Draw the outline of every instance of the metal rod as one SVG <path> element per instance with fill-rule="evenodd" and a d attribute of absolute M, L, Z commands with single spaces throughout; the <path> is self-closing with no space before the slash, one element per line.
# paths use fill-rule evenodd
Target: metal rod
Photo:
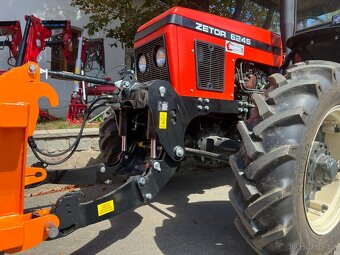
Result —
<path fill-rule="evenodd" d="M 225 155 L 221 154 L 214 153 L 197 149 L 189 148 L 190 147 L 185 147 L 185 151 L 191 154 L 195 155 L 202 156 L 213 159 L 219 160 L 225 162 L 229 163 L 229 157 Z"/>
<path fill-rule="evenodd" d="M 121 136 L 121 142 L 122 140 L 121 146 L 122 152 L 126 152 L 127 151 L 126 136 Z"/>
<path fill-rule="evenodd" d="M 98 84 L 112 86 L 116 86 L 115 82 L 110 81 L 103 79 L 98 78 L 89 76 L 76 74 L 68 72 L 58 71 L 52 71 L 48 70 L 48 75 L 60 78 L 71 80 L 82 81 Z"/>
<path fill-rule="evenodd" d="M 85 85 L 86 87 L 85 81 L 81 81 L 82 87 L 82 94 L 84 102 L 87 102 L 86 88 Z M 83 71 L 82 69 L 81 74 L 84 75 L 84 70 Z"/>
<path fill-rule="evenodd" d="M 157 140 L 155 139 L 151 139 L 150 154 L 150 158 L 152 159 L 156 159 L 157 157 Z"/>
<path fill-rule="evenodd" d="M 78 37 L 78 46 L 77 57 L 75 65 L 75 69 L 74 73 L 84 75 L 82 68 L 82 61 L 81 59 L 83 43 L 83 37 Z M 74 81 L 74 87 L 73 91 L 76 92 L 78 92 L 79 91 L 80 83 L 79 81 Z"/>
<path fill-rule="evenodd" d="M 17 67 L 23 65 L 24 60 L 26 52 L 27 42 L 28 37 L 30 29 L 31 23 L 31 18 L 30 16 L 26 16 L 26 23 L 24 32 L 19 48 L 18 52 L 15 66 Z"/>

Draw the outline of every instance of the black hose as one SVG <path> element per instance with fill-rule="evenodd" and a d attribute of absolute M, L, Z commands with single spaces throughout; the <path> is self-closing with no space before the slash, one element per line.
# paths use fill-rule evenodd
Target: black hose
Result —
<path fill-rule="evenodd" d="M 34 149 L 35 150 L 39 153 L 45 156 L 50 157 L 55 157 L 64 155 L 68 152 L 71 151 L 72 148 L 78 144 L 82 134 L 86 123 L 90 115 L 94 110 L 98 108 L 92 109 L 97 102 L 105 99 L 107 100 L 111 98 L 107 97 L 100 97 L 92 102 L 89 107 L 86 111 L 83 122 L 82 124 L 79 132 L 77 138 L 71 146 L 67 149 L 66 150 L 59 153 L 48 153 L 44 152 L 38 148 L 33 137 L 29 137 L 28 139 L 28 143 L 32 150 Z"/>
<path fill-rule="evenodd" d="M 82 137 L 78 135 L 78 137 L 74 143 L 76 145 L 73 147 L 74 148 L 70 147 L 66 150 L 70 152 L 66 157 L 59 161 L 55 162 L 49 162 L 45 160 L 40 157 L 37 150 L 32 148 L 32 151 L 36 158 L 46 165 L 46 167 L 49 165 L 56 165 L 61 164 L 65 162 L 73 155 L 77 148 L 79 144 L 81 138 Z M 107 106 L 106 104 L 102 104 L 93 108 L 93 111 L 90 112 L 92 112 L 98 108 L 100 107 Z M 53 154 L 53 156 L 48 156 L 51 157 L 57 157 L 57 154 Z M 66 154 L 66 151 L 65 151 L 61 153 L 63 154 L 62 155 Z M 72 148 L 71 152 L 70 150 Z"/>
<path fill-rule="evenodd" d="M 111 98 L 109 97 L 103 97 L 96 99 L 89 107 L 85 114 L 83 122 L 76 140 L 74 142 L 69 148 L 62 152 L 58 153 L 50 154 L 51 153 L 46 153 L 39 149 L 36 144 L 33 137 L 30 137 L 28 140 L 29 145 L 31 148 L 33 153 L 37 158 L 39 160 L 43 163 L 47 165 L 57 165 L 63 163 L 67 160 L 73 155 L 77 148 L 81 139 L 85 124 L 89 117 L 92 112 L 101 107 L 107 106 L 107 102 L 97 105 L 94 104 L 97 102 L 105 99 L 107 100 Z M 49 162 L 41 158 L 38 154 L 38 153 L 45 156 L 50 157 L 55 157 L 64 155 L 69 152 L 71 153 L 68 155 L 63 159 L 59 161 L 55 162 Z"/>

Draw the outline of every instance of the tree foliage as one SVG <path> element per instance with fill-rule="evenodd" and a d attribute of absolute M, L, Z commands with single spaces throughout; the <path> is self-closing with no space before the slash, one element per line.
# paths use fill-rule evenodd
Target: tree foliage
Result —
<path fill-rule="evenodd" d="M 140 1 L 132 0 L 72 0 L 71 4 L 78 7 L 90 16 L 89 22 L 85 27 L 90 35 L 102 30 L 108 38 L 114 38 L 121 42 L 124 46 L 132 47 L 134 38 L 137 28 L 154 17 L 174 6 L 182 6 L 209 12 L 215 14 L 226 17 L 231 17 L 237 12 L 240 7 L 242 8 L 237 19 L 260 26 L 266 20 L 268 8 L 267 9 L 248 0 L 144 0 Z M 119 21 L 119 25 L 114 26 L 113 23 Z"/>

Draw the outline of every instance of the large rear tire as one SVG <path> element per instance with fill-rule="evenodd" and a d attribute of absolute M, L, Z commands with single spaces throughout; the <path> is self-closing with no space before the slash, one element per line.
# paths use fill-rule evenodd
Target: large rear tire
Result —
<path fill-rule="evenodd" d="M 119 135 L 119 130 L 117 122 L 117 117 L 114 111 L 110 108 L 108 108 L 104 116 L 104 120 L 101 124 L 99 128 L 99 146 L 103 160 L 106 164 L 112 164 L 117 161 L 118 157 L 121 152 L 121 138 Z"/>
<path fill-rule="evenodd" d="M 230 158 L 230 164 L 237 182 L 229 194 L 231 202 L 237 213 L 235 224 L 243 236 L 256 252 L 260 254 L 332 254 L 340 240 L 340 175 L 338 171 L 330 184 L 314 189 L 317 178 L 316 172 L 321 170 L 318 155 L 329 156 L 333 163 L 340 160 L 340 135 L 336 123 L 340 121 L 340 64 L 324 61 L 311 61 L 298 64 L 288 69 L 286 78 L 279 74 L 272 75 L 273 86 L 264 96 L 256 94 L 252 95 L 257 108 L 247 122 L 241 122 L 237 125 L 244 144 L 238 153 Z M 318 198 L 321 202 L 323 209 L 315 210 L 315 202 Z M 335 127 L 333 131 L 326 130 L 326 125 Z"/>

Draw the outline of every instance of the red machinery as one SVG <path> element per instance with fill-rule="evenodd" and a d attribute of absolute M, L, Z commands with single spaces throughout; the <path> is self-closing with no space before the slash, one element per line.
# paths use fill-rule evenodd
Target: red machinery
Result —
<path fill-rule="evenodd" d="M 71 26 L 69 20 L 42 20 L 32 15 L 30 16 L 25 16 L 26 22 L 24 33 L 22 36 L 20 22 L 18 21 L 4 21 L 0 22 L 0 36 L 6 36 L 6 40 L 2 41 L 2 45 L 10 48 L 10 56 L 8 60 L 8 65 L 13 65 L 10 61 L 11 59 L 15 59 L 15 66 L 20 66 L 30 61 L 33 62 L 37 62 L 37 58 L 41 51 L 45 49 L 45 47 L 62 47 L 65 58 L 71 62 L 73 59 Z M 41 110 L 40 111 L 39 116 L 48 120 L 56 120 L 57 118 Z M 57 34 L 52 32 L 58 29 L 62 29 L 62 32 Z M 0 74 L 1 74 L 5 71 L 1 71 Z"/>
<path fill-rule="evenodd" d="M 72 60 L 73 55 L 72 48 L 72 38 L 70 20 L 41 20 L 33 15 L 25 17 L 26 21 L 25 31 L 24 32 L 22 41 L 20 45 L 18 56 L 16 60 L 16 66 L 19 66 L 29 61 L 36 62 L 36 60 L 41 51 L 46 47 L 51 47 L 58 46 L 62 47 L 64 56 L 69 60 Z M 58 29 L 62 29 L 62 32 L 58 34 L 54 34 L 53 31 Z"/>
<path fill-rule="evenodd" d="M 89 95 L 94 97 L 99 96 L 105 94 L 110 94 L 115 91 L 115 87 L 113 86 L 100 85 L 92 86 L 88 83 L 75 81 L 74 91 L 71 96 L 67 118 L 67 121 L 74 123 L 81 123 L 83 118 L 84 112 L 87 108 L 88 100 Z M 99 70 L 98 74 L 101 72 L 105 74 L 105 61 L 104 42 L 103 38 L 94 39 L 82 38 L 78 38 L 79 41 L 78 46 L 78 51 L 76 63 L 76 68 L 75 73 L 80 74 L 80 73 L 85 74 L 93 69 L 93 65 L 96 61 Z"/>
<path fill-rule="evenodd" d="M 21 30 L 20 21 L 0 21 L 0 37 L 4 37 L 4 40 L 0 41 L 1 49 L 3 49 L 6 47 L 10 48 L 9 49 L 9 57 L 7 61 L 9 65 L 13 65 L 10 62 L 11 60 L 16 58 L 18 51 L 18 47 L 22 39 L 22 35 Z M 7 71 L 0 71 L 0 75 L 1 74 Z"/>

